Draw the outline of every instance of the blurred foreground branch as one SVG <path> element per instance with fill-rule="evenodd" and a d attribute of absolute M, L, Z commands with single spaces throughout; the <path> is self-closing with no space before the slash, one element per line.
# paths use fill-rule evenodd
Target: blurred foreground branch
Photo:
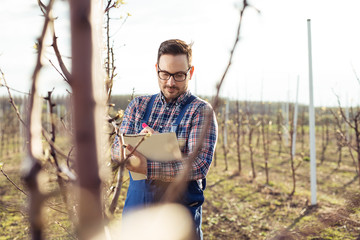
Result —
<path fill-rule="evenodd" d="M 184 168 L 182 172 L 177 176 L 175 181 L 170 185 L 165 193 L 163 200 L 165 202 L 174 202 L 184 193 L 187 186 L 187 178 L 189 173 L 191 169 L 192 164 L 198 155 L 202 147 L 205 137 L 207 133 L 210 128 L 211 121 L 213 117 L 215 117 L 213 112 L 217 110 L 219 103 L 219 98 L 220 90 L 230 67 L 231 66 L 234 53 L 239 41 L 240 37 L 240 33 L 243 17 L 244 11 L 249 5 L 246 0 L 243 0 L 243 5 L 239 12 L 240 16 L 236 34 L 236 38 L 234 42 L 233 46 L 230 52 L 230 56 L 225 70 L 219 82 L 216 87 L 217 91 L 216 94 L 211 103 L 212 109 L 207 109 L 204 126 L 203 127 L 197 143 L 194 150 L 187 158 L 183 160 L 184 164 Z"/>
<path fill-rule="evenodd" d="M 38 175 L 42 168 L 39 159 L 42 155 L 41 142 L 41 106 L 37 88 L 38 80 L 38 76 L 42 67 L 41 59 L 43 52 L 43 42 L 48 28 L 49 22 L 53 21 L 50 14 L 54 1 L 50 0 L 45 11 L 45 19 L 41 34 L 38 40 L 38 51 L 36 65 L 33 74 L 31 92 L 29 103 L 29 121 L 27 131 L 28 146 L 27 147 L 27 154 L 23 162 L 23 167 L 24 171 L 23 176 L 29 190 L 30 195 L 29 210 L 29 218 L 31 229 L 31 233 L 32 239 L 43 239 L 43 227 L 41 211 L 45 196 L 39 191 Z"/>

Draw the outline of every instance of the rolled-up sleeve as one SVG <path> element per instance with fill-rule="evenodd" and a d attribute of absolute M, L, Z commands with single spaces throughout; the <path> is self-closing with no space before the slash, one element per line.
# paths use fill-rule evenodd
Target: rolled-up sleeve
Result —
<path fill-rule="evenodd" d="M 187 156 L 189 156 L 195 151 L 198 144 L 202 144 L 195 159 L 191 159 L 185 156 L 183 161 L 160 162 L 148 160 L 148 179 L 156 179 L 164 181 L 174 181 L 176 176 L 184 169 L 184 161 L 192 161 L 191 170 L 188 175 L 188 180 L 197 180 L 205 178 L 209 170 L 213 157 L 216 145 L 218 128 L 216 118 L 210 104 L 204 104 L 193 113 L 190 124 L 191 126 L 187 141 L 186 142 L 188 151 Z M 201 139 L 202 130 L 206 130 L 205 137 Z M 206 124 L 208 120 L 210 124 Z M 204 128 L 208 125 L 207 129 Z"/>

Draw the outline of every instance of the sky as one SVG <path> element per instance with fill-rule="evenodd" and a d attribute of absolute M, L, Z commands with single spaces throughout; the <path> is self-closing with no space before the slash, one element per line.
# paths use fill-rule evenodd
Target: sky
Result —
<path fill-rule="evenodd" d="M 360 101 L 360 84 L 355 77 L 354 70 L 360 75 L 360 34 L 358 30 L 360 22 L 360 0 L 344 0 L 340 2 L 333 0 L 254 0 L 248 2 L 255 8 L 248 8 L 245 12 L 238 45 L 235 52 L 232 64 L 221 91 L 221 96 L 233 99 L 273 102 L 278 101 L 295 101 L 297 81 L 299 78 L 299 103 L 309 104 L 308 38 L 307 19 L 311 19 L 314 102 L 316 106 L 332 106 L 337 104 L 337 94 L 343 105 L 358 105 Z M 193 64 L 195 68 L 194 76 L 190 83 L 190 89 L 194 94 L 211 96 L 215 93 L 215 86 L 220 79 L 228 63 L 231 48 L 235 40 L 241 2 L 236 0 L 171 0 L 129 0 L 118 9 L 112 11 L 111 39 L 115 52 L 117 72 L 112 94 L 129 94 L 135 89 L 135 94 L 152 94 L 159 91 L 155 69 L 157 50 L 162 41 L 173 38 L 178 38 L 193 43 Z M 41 31 L 43 20 L 35 0 L 0 0 L 0 66 L 10 87 L 28 93 L 31 82 L 31 76 L 35 65 L 36 51 L 33 46 Z M 71 47 L 70 42 L 68 1 L 57 1 L 54 7 L 55 25 L 61 52 L 65 56 L 70 56 Z M 43 61 L 45 65 L 40 76 L 41 93 L 44 95 L 55 87 L 54 94 L 65 94 L 66 89 L 71 90 L 64 82 L 56 71 L 49 63 L 49 59 L 56 62 L 49 46 Z M 6 94 L 5 88 L 0 88 L 0 95 Z M 70 61 L 65 57 L 66 62 L 70 69 Z"/>

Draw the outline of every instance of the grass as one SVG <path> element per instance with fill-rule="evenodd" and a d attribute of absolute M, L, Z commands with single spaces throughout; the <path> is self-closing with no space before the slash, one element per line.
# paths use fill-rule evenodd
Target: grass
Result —
<path fill-rule="evenodd" d="M 336 151 L 334 146 L 329 146 L 324 163 L 317 165 L 318 189 L 317 198 L 318 206 L 311 206 L 310 201 L 309 162 L 300 157 L 296 158 L 297 163 L 302 162 L 296 173 L 297 184 L 294 196 L 288 196 L 292 188 L 292 180 L 288 153 L 277 154 L 277 144 L 272 144 L 273 148 L 269 159 L 270 173 L 270 185 L 265 184 L 264 160 L 262 158 L 262 148 L 258 147 L 255 153 L 255 166 L 257 175 L 256 180 L 252 178 L 248 151 L 242 151 L 242 170 L 240 174 L 237 170 L 236 152 L 233 146 L 228 156 L 229 168 L 226 172 L 222 151 L 221 144 L 218 144 L 216 167 L 213 163 L 207 178 L 207 187 L 205 191 L 205 202 L 203 206 L 203 225 L 204 239 L 333 239 L 360 239 L 360 187 L 351 159 L 344 154 L 341 166 L 337 166 Z M 26 208 L 27 197 L 13 186 L 9 182 L 4 176 L 0 174 L 0 240 L 11 239 L 28 239 L 29 228 L 27 219 Z M 44 210 L 45 234 L 46 239 L 73 239 L 74 228 L 70 223 L 68 216 L 58 210 L 66 211 L 62 199 L 58 197 L 49 199 Z M 3 169 L 18 186 L 25 189 L 20 178 L 20 166 L 23 157 L 21 153 L 17 153 L 0 160 L 3 164 Z M 118 207 L 115 213 L 115 218 L 120 218 L 126 192 L 127 181 L 121 194 Z M 57 187 L 55 179 L 51 179 L 47 185 L 49 189 Z M 46 172 L 51 172 L 49 163 L 44 164 Z"/>
<path fill-rule="evenodd" d="M 335 149 L 327 152 L 327 158 L 324 163 L 317 166 L 318 191 L 317 196 L 318 206 L 310 206 L 310 188 L 309 163 L 304 161 L 296 171 L 297 186 L 294 196 L 288 196 L 292 188 L 292 183 L 290 165 L 287 154 L 276 155 L 275 150 L 270 158 L 270 178 L 271 184 L 265 185 L 265 175 L 260 151 L 256 153 L 256 169 L 257 175 L 256 179 L 252 179 L 251 171 L 247 152 L 243 153 L 243 168 L 240 175 L 236 170 L 237 166 L 234 158 L 235 154 L 230 154 L 230 167 L 229 171 L 224 171 L 225 165 L 220 149 L 217 158 L 217 167 L 212 166 L 208 178 L 208 187 L 205 192 L 207 200 L 204 205 L 204 221 L 203 225 L 205 239 L 282 239 L 321 239 L 358 239 L 360 231 L 360 215 L 356 214 L 360 208 L 360 198 L 356 197 L 360 193 L 358 180 L 351 159 L 343 159 L 342 165 L 338 169 Z M 213 222 L 222 224 L 214 225 Z"/>
<path fill-rule="evenodd" d="M 0 216 L 0 240 L 15 239 L 24 239 L 28 238 L 28 230 L 27 217 L 24 203 L 25 204 L 27 197 L 13 186 L 8 181 L 2 174 L 0 177 L 0 209 L 1 207 Z M 3 158 L 3 163 L 5 162 L 3 169 L 10 178 L 19 186 L 23 188 L 22 184 L 20 180 L 20 174 L 18 170 L 18 166 L 20 165 L 20 154 L 12 155 L 12 158 Z"/>

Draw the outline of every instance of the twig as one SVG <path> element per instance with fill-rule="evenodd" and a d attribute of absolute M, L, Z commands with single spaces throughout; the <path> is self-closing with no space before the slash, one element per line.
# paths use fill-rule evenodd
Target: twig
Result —
<path fill-rule="evenodd" d="M 356 163 L 355 158 L 352 153 L 352 150 L 356 151 L 356 148 L 353 146 L 352 145 L 349 139 L 348 140 L 345 134 L 341 128 L 341 124 L 339 119 L 336 113 L 334 113 L 331 109 L 330 111 L 333 115 L 337 123 L 338 127 L 338 131 L 340 138 L 344 141 L 343 145 L 348 147 L 349 151 L 349 153 L 353 161 L 353 163 L 355 167 L 356 172 L 359 176 L 359 171 L 357 166 Z"/>
<path fill-rule="evenodd" d="M 121 24 L 115 32 L 111 37 L 115 37 L 119 32 L 122 28 L 126 22 L 129 16 L 130 15 L 127 15 L 124 20 L 123 20 Z M 112 20 L 116 20 L 117 19 L 111 18 Z M 120 21 L 120 18 L 119 19 Z"/>
<path fill-rule="evenodd" d="M 2 76 L 2 78 L 4 82 L 5 86 L 7 89 L 9 97 L 9 101 L 14 109 L 20 122 L 26 127 L 27 126 L 25 122 L 22 119 L 20 115 L 20 113 L 18 109 L 18 108 L 14 102 L 13 98 L 11 94 L 10 89 L 7 84 L 4 74 L 0 68 L 0 72 Z"/>
<path fill-rule="evenodd" d="M 54 65 L 50 59 L 49 60 L 50 63 L 53 67 L 61 76 L 66 82 L 68 81 L 64 75 L 64 74 L 60 72 L 60 69 L 59 71 L 55 65 Z"/>
<path fill-rule="evenodd" d="M 230 52 L 230 55 L 228 63 L 226 68 L 222 76 L 220 81 L 217 85 L 217 94 L 215 99 L 214 100 L 216 105 L 212 107 L 214 107 L 216 110 L 218 103 L 218 96 L 223 82 L 232 63 L 233 54 L 234 54 L 236 47 L 240 38 L 240 33 L 241 27 L 244 11 L 248 5 L 247 0 L 243 0 L 243 7 L 240 12 L 240 17 L 237 29 L 236 38 L 232 48 Z"/>
<path fill-rule="evenodd" d="M 64 174 L 70 179 L 75 181 L 74 174 L 68 174 L 71 173 L 70 169 L 64 169 L 65 171 L 61 168 L 58 162 L 57 153 L 55 149 L 56 129 L 55 121 L 53 111 L 53 107 L 57 105 L 52 102 L 51 96 L 53 92 L 54 88 L 52 91 L 48 91 L 48 96 L 44 99 L 48 101 L 48 104 L 50 112 L 47 114 L 50 114 L 51 124 L 51 142 L 54 144 L 49 144 L 50 146 L 50 153 L 54 161 L 56 167 L 57 173 L 57 182 L 59 186 L 61 195 L 63 199 L 65 205 L 68 210 L 70 216 L 71 214 L 71 209 L 68 204 L 68 199 L 66 194 L 65 181 L 64 177 L 61 175 Z"/>
<path fill-rule="evenodd" d="M 67 162 L 66 160 L 67 164 L 67 166 L 70 170 L 70 160 L 71 160 L 70 156 L 74 148 L 74 146 L 72 146 L 67 156 Z"/>
<path fill-rule="evenodd" d="M 60 213 L 64 214 L 68 214 L 67 213 L 61 210 L 55 208 L 49 205 L 46 205 L 46 207 L 48 207 L 53 210 Z"/>
<path fill-rule="evenodd" d="M 125 165 L 128 161 L 129 159 L 137 149 L 140 145 L 147 137 L 147 135 L 146 135 L 142 137 L 131 152 L 130 153 L 126 155 L 125 159 L 121 162 L 119 163 Z M 121 145 L 120 147 L 122 147 Z"/>
<path fill-rule="evenodd" d="M 26 196 L 29 196 L 26 192 L 19 187 L 17 185 L 3 170 L 1 166 L 0 170 L 2 173 L 13 186 L 15 187 Z M 49 205 L 46 206 L 53 210 L 58 212 L 66 214 L 66 212 L 64 212 Z"/>
<path fill-rule="evenodd" d="M 70 115 L 67 113 L 62 117 L 60 117 L 60 122 L 61 120 L 62 125 L 68 134 L 71 136 L 73 135 L 71 131 L 72 130 L 68 128 L 70 127 L 67 127 L 65 122 L 64 119 L 67 115 Z"/>
<path fill-rule="evenodd" d="M 55 143 L 56 135 L 56 129 L 53 114 L 53 108 L 55 105 L 56 104 L 52 103 L 51 96 L 54 89 L 52 91 L 48 91 L 48 96 L 44 99 L 49 102 L 48 103 L 50 113 L 47 114 L 50 114 L 51 128 L 51 132 L 50 130 L 51 136 L 51 142 L 54 143 Z M 56 144 L 50 144 L 50 153 L 53 158 L 58 172 L 61 172 L 58 162 L 56 154 L 56 150 L 54 149 L 54 145 Z"/>
<path fill-rule="evenodd" d="M 15 187 L 25 195 L 28 196 L 28 194 L 23 190 L 19 187 L 17 185 L 14 181 L 12 181 L 10 177 L 4 172 L 2 167 L 1 166 L 0 170 L 2 173 L 13 186 Z"/>
<path fill-rule="evenodd" d="M 352 69 L 356 79 L 357 79 L 357 80 L 360 85 L 360 79 L 353 65 L 351 65 L 352 67 Z"/>
<path fill-rule="evenodd" d="M 115 2 L 111 5 L 112 0 L 108 0 L 108 4 L 105 9 L 104 12 L 105 13 L 107 13 L 111 8 L 115 7 L 116 3 Z"/>
<path fill-rule="evenodd" d="M 333 91 L 333 92 L 335 95 L 337 99 L 339 109 L 342 117 L 347 124 L 352 128 L 354 128 L 354 127 L 349 120 L 345 115 L 345 113 L 344 113 L 342 108 L 341 105 L 339 96 Z"/>
<path fill-rule="evenodd" d="M 119 198 L 123 182 L 123 178 L 124 174 L 123 175 L 124 169 L 124 164 L 121 164 L 119 170 L 118 168 L 117 181 L 116 186 L 114 191 L 113 198 L 109 207 L 109 210 L 111 214 L 113 214 L 115 210 L 117 205 L 118 199 Z M 123 147 L 122 147 L 124 143 L 123 136 L 124 135 L 120 135 L 120 152 L 121 150 L 120 159 L 121 157 L 120 162 L 123 162 L 122 159 L 125 159 L 125 151 Z"/>
<path fill-rule="evenodd" d="M 68 158 L 69 156 L 69 154 L 65 154 L 62 150 L 57 147 L 54 142 L 50 139 L 49 138 L 47 135 L 50 134 L 44 129 L 42 129 L 42 135 L 51 147 L 53 147 L 56 152 L 60 155 L 65 158 Z M 71 158 L 70 160 L 72 160 Z"/>
<path fill-rule="evenodd" d="M 43 4 L 41 0 L 38 0 L 38 6 L 39 6 L 41 11 L 44 15 L 45 17 L 46 13 L 46 8 L 45 4 Z"/>
<path fill-rule="evenodd" d="M 55 223 L 61 227 L 65 232 L 67 232 L 68 235 L 71 236 L 72 239 L 78 239 L 70 232 L 61 224 L 59 223 L 61 222 L 55 221 Z"/>
<path fill-rule="evenodd" d="M 55 32 L 54 24 L 52 22 L 51 25 L 53 32 L 53 42 L 52 46 L 56 55 L 61 71 L 62 69 L 63 75 L 61 76 L 65 76 L 64 79 L 70 86 L 71 84 L 71 80 L 72 78 L 70 73 L 66 67 L 62 59 L 62 57 L 58 48 L 57 42 L 57 38 Z"/>
<path fill-rule="evenodd" d="M 8 86 L 9 89 L 15 92 L 20 93 L 26 95 L 30 95 L 30 93 L 27 93 L 13 88 Z M 6 86 L 0 83 L 0 87 L 6 87 Z"/>
<path fill-rule="evenodd" d="M 121 152 L 120 157 L 120 161 L 116 159 L 115 162 L 119 164 L 119 168 L 117 176 L 117 182 L 113 196 L 113 198 L 109 207 L 109 210 L 111 214 L 113 214 L 116 208 L 121 189 L 122 188 L 124 172 L 125 166 L 129 159 L 132 155 L 137 149 L 140 145 L 147 137 L 147 135 L 141 138 L 134 148 L 127 156 L 124 147 L 124 142 L 123 135 L 119 133 L 120 145 L 120 150 Z M 113 125 L 115 124 L 112 121 Z M 116 129 L 115 127 L 115 131 L 117 132 Z"/>

